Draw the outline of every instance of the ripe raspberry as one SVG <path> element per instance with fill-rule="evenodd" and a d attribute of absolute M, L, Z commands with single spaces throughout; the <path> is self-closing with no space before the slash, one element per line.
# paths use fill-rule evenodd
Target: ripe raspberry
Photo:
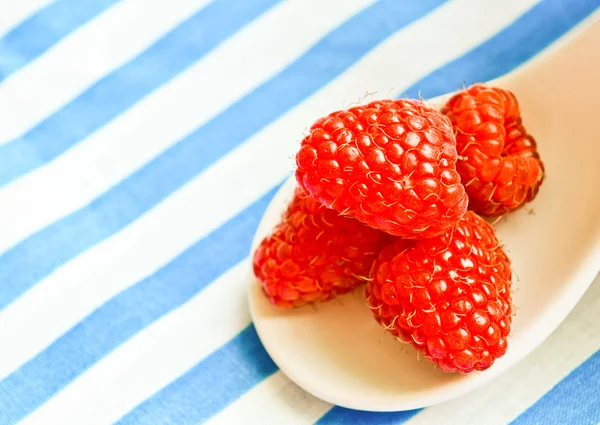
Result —
<path fill-rule="evenodd" d="M 409 341 L 429 359 L 437 363 L 442 370 L 466 373 L 489 368 L 495 359 L 505 354 L 511 322 L 511 275 L 510 262 L 500 245 L 491 226 L 470 210 L 454 227 L 446 231 L 444 235 L 431 239 L 416 241 L 400 241 L 385 248 L 374 265 L 365 292 L 367 302 L 378 322 L 394 335 L 405 341 Z"/>
<path fill-rule="evenodd" d="M 329 300 L 335 296 L 350 291 L 365 281 L 372 265 L 382 248 L 391 242 L 390 236 L 378 230 L 370 228 L 353 219 L 340 216 L 336 211 L 325 208 L 317 201 L 305 195 L 298 189 L 293 199 L 273 233 L 262 241 L 254 255 L 254 273 L 261 282 L 264 291 L 274 305 L 281 307 L 297 307 L 312 302 Z"/>
<path fill-rule="evenodd" d="M 514 94 L 507 90 L 480 84 L 476 84 L 453 96 L 441 111 L 452 120 L 455 132 L 459 157 L 457 168 L 470 200 L 468 208 L 486 216 L 499 216 L 516 209 L 530 201 L 537 195 L 544 176 L 544 168 L 536 149 L 536 143 L 532 136 L 528 134 L 522 124 L 518 102 Z"/>
<path fill-rule="evenodd" d="M 297 165 L 296 178 L 300 186 L 325 205 L 393 235 L 414 239 L 438 236 L 463 216 L 467 208 L 468 199 L 455 167 L 457 156 L 455 142 L 449 122 L 443 115 L 418 101 L 405 99 L 379 101 L 333 113 L 316 121 L 302 143 L 296 158 Z"/>

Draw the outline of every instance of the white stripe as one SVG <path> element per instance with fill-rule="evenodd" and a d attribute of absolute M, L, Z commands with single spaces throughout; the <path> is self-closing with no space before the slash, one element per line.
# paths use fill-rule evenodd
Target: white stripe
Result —
<path fill-rule="evenodd" d="M 153 0 L 151 8 L 146 0 L 124 0 L 117 3 L 60 41 L 46 52 L 0 84 L 0 115 L 3 119 L 0 128 L 0 143 L 5 143 L 20 136 L 44 118 L 67 103 L 100 78 L 121 65 L 146 48 L 187 17 L 209 2 L 209 0 Z"/>
<path fill-rule="evenodd" d="M 456 12 L 477 4 L 476 0 L 464 0 L 451 3 L 393 37 L 371 53 L 336 81 L 254 137 L 248 142 L 221 160 L 123 231 L 94 247 L 57 270 L 0 312 L 0 342 L 12 350 L 0 351 L 0 377 L 5 376 L 42 349 L 105 301 L 166 263 L 199 238 L 206 234 L 242 209 L 283 178 L 294 166 L 290 158 L 296 148 L 296 141 L 304 126 L 315 118 L 314 109 L 334 108 L 344 93 L 358 93 L 360 82 L 364 77 L 383 67 L 391 57 L 390 52 L 404 51 L 425 62 L 425 67 L 439 64 L 427 64 L 428 57 L 418 56 L 420 47 L 410 42 L 445 20 L 459 16 Z M 8 323 L 21 323 L 24 328 L 37 330 L 25 339 Z M 389 72 L 381 83 L 390 86 L 395 82 L 406 84 L 399 75 Z M 461 32 L 467 50 L 477 37 L 467 32 Z M 194 224 L 193 228 L 170 227 L 181 222 Z M 265 152 L 269 152 L 270 166 L 264 166 Z M 151 256 L 145 253 L 147 247 L 157 245 Z M 515 10 L 505 16 L 505 23 L 514 18 Z M 219 205 L 220 209 L 205 209 L 204 205 Z M 236 193 L 240 195 L 223 198 L 222 193 Z M 153 139 L 151 134 L 144 141 L 150 145 Z M 80 301 L 64 304 L 64 299 Z M 469 27 L 467 19 L 460 28 Z M 440 51 L 450 47 L 441 45 Z M 85 286 L 78 284 L 83 281 L 87 282 Z M 131 138 L 140 138 L 132 133 Z"/>
<path fill-rule="evenodd" d="M 74 210 L 79 209 L 228 106 L 258 84 L 282 69 L 305 51 L 323 35 L 373 1 L 353 0 L 341 4 L 316 1 L 291 0 L 279 4 L 255 23 L 247 27 L 177 78 L 154 92 L 136 106 L 55 160 L 0 189 L 0 220 L 0 253 L 35 231 L 46 226 Z M 319 8 L 323 13 L 308 21 L 295 18 L 310 8 Z M 285 38 L 278 37 L 283 33 L 291 34 Z M 48 191 L 49 187 L 61 189 Z"/>
<path fill-rule="evenodd" d="M 5 345 L 11 340 L 11 350 L 0 350 L 0 377 L 4 377 L 53 341 L 102 304 L 118 293 L 147 276 L 170 261 L 188 247 L 246 207 L 277 183 L 277 173 L 273 174 L 265 167 L 250 179 L 243 173 L 238 172 L 244 166 L 245 158 L 240 155 L 232 155 L 217 163 L 203 174 L 172 194 L 168 199 L 119 233 L 90 249 L 57 270 L 0 312 L 0 342 Z M 23 338 L 22 328 L 28 330 L 27 338 Z M 289 168 L 285 164 L 279 167 L 282 172 Z M 207 208 L 206 205 L 219 205 L 219 208 Z M 19 323 L 19 327 L 15 330 L 14 323 Z"/>
<path fill-rule="evenodd" d="M 16 26 L 31 15 L 51 2 L 53 0 L 20 0 L 18 1 L 12 1 L 2 4 L 2 13 L 0 13 L 0 39 Z"/>
<path fill-rule="evenodd" d="M 304 391 L 286 377 L 282 372 L 278 371 L 263 381 L 227 408 L 208 421 L 208 425 L 231 425 L 241 421 L 245 424 L 278 425 L 312 425 L 333 406 L 332 405 L 314 397 Z"/>
<path fill-rule="evenodd" d="M 168 262 L 195 241 L 238 212 L 287 175 L 294 165 L 290 158 L 297 146 L 297 141 L 305 125 L 316 118 L 315 111 L 329 110 L 337 106 L 344 93 L 351 93 L 358 97 L 359 87 L 371 87 L 375 77 L 369 77 L 367 83 L 362 85 L 368 75 L 381 75 L 380 85 L 389 87 L 395 84 L 407 85 L 415 78 L 411 74 L 406 81 L 398 69 L 387 71 L 391 60 L 401 50 L 415 62 L 421 63 L 421 74 L 441 64 L 433 60 L 438 50 L 442 59 L 449 55 L 458 55 L 511 21 L 525 6 L 506 6 L 476 31 L 471 25 L 479 21 L 481 17 L 464 11 L 477 9 L 478 0 L 461 0 L 448 4 L 385 42 L 334 82 L 274 123 L 176 192 L 162 203 L 121 232 L 92 248 L 58 270 L 33 288 L 0 313 L 0 343 L 12 349 L 0 352 L 0 377 L 4 375 L 30 358 L 75 324 L 103 302 Z M 436 49 L 422 56 L 422 46 L 413 41 L 422 38 L 426 41 L 431 28 L 452 22 L 458 34 L 440 38 L 435 44 Z M 10 323 L 20 323 L 20 329 L 32 329 L 28 338 L 23 338 L 21 333 L 10 331 Z M 219 208 L 206 208 L 205 205 L 219 205 Z M 89 397 L 90 402 L 98 402 L 94 397 Z M 228 193 L 236 196 L 222 196 Z M 267 168 L 265 158 L 269 160 Z"/>
<path fill-rule="evenodd" d="M 229 175 L 244 166 L 245 159 L 237 155 L 222 166 L 214 165 L 203 176 L 169 197 L 170 202 L 164 202 L 113 238 L 108 239 L 57 270 L 0 312 L 0 341 L 14 340 L 17 345 L 10 350 L 0 350 L 0 377 L 5 376 L 39 351 L 108 299 L 169 261 L 184 249 L 248 205 L 278 181 L 271 178 L 263 184 L 239 172 L 233 180 Z M 38 196 L 45 198 L 44 206 L 32 206 L 17 213 L 11 204 L 12 217 L 19 216 L 19 221 L 11 220 L 15 228 L 39 214 L 44 215 L 58 204 L 68 202 L 56 192 L 49 197 L 47 187 L 61 187 L 61 194 L 66 188 L 51 177 L 60 178 L 64 173 L 70 177 L 62 183 L 80 185 L 79 194 L 83 195 L 95 181 L 80 181 L 86 168 L 96 168 L 99 179 L 126 164 L 139 160 L 137 151 L 148 152 L 148 146 L 160 147 L 184 135 L 198 118 L 203 119 L 203 105 L 217 105 L 224 100 L 217 95 L 220 88 L 232 102 L 242 89 L 249 89 L 256 78 L 264 76 L 259 70 L 264 66 L 273 72 L 283 65 L 269 56 L 292 61 L 292 54 L 298 54 L 338 22 L 355 13 L 359 5 L 367 6 L 363 0 L 346 1 L 336 20 L 329 15 L 310 24 L 296 18 L 301 11 L 317 7 L 321 0 L 292 0 L 283 3 L 214 54 L 220 59 L 210 62 L 210 68 L 200 67 L 181 83 L 177 80 L 176 90 L 165 92 L 170 98 L 161 97 L 148 108 L 135 108 L 132 112 L 133 120 L 126 120 L 128 136 L 112 134 L 83 150 L 90 160 L 82 165 L 76 161 L 70 162 L 71 168 L 59 168 L 50 176 L 44 175 L 34 182 L 39 191 L 35 193 L 22 186 L 10 185 L 4 193 L 12 193 L 11 201 L 24 202 Z M 275 52 L 265 55 L 261 65 L 253 65 L 257 51 L 268 52 L 267 46 L 284 30 L 309 33 L 294 43 L 284 40 Z M 227 85 L 237 87 L 232 93 L 212 83 L 227 71 L 223 68 L 230 68 L 243 83 L 246 76 L 253 76 L 245 87 L 238 87 L 234 81 L 226 77 Z M 32 329 L 30 337 L 25 338 L 2 324 L 20 320 L 22 328 Z M 223 203 L 218 201 L 226 189 L 233 193 L 245 186 L 249 189 Z M 179 228 L 169 235 L 161 232 L 168 225 L 192 222 L 192 228 Z M 55 309 L 65 299 L 80 300 L 67 308 Z M 162 239 L 154 254 L 146 252 L 147 247 Z M 208 198 L 218 203 L 220 208 L 206 209 Z M 235 58 L 240 61 L 232 66 L 223 66 Z M 0 233 L 5 236 L 12 230 L 7 226 Z M 107 161 L 103 154 L 114 156 L 114 162 Z M 136 259 L 130 256 L 134 253 L 143 255 Z M 0 208 L 0 217 L 7 213 Z M 177 212 L 185 214 L 179 220 Z M 169 110 L 176 111 L 171 117 Z M 213 184 L 224 180 L 222 185 Z M 175 129 L 180 132 L 173 137 Z M 179 117 L 186 117 L 187 123 Z M 228 54 L 221 56 L 223 50 Z"/>
<path fill-rule="evenodd" d="M 600 277 L 596 279 L 584 297 L 555 333 L 529 356 L 504 375 L 472 393 L 439 405 L 426 408 L 409 421 L 409 425 L 425 425 L 441 423 L 448 425 L 480 424 L 499 425 L 508 424 L 551 389 L 555 385 L 600 348 L 600 322 L 597 315 L 600 310 Z"/>
<path fill-rule="evenodd" d="M 246 260 L 236 266 L 172 313 L 160 319 L 130 339 L 127 344 L 119 347 L 109 357 L 94 365 L 50 402 L 44 405 L 19 424 L 103 425 L 113 423 L 135 406 L 169 383 L 173 379 L 183 374 L 198 362 L 232 338 L 251 323 L 247 307 L 246 288 L 250 263 Z"/>

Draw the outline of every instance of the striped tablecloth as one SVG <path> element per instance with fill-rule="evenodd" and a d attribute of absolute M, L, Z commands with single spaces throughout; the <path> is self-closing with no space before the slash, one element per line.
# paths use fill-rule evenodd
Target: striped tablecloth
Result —
<path fill-rule="evenodd" d="M 280 372 L 261 346 L 250 320 L 246 300 L 249 246 L 257 224 L 275 190 L 293 169 L 292 157 L 303 131 L 316 117 L 365 98 L 365 92 L 430 97 L 504 74 L 599 18 L 599 0 L 162 0 L 0 0 L 0 424 L 77 425 L 106 424 L 310 424 L 314 423 L 419 424 L 597 424 L 600 420 L 600 284 L 596 282 L 566 321 L 539 349 L 504 376 L 472 394 L 424 410 L 386 414 L 358 412 L 332 406 L 303 392 Z"/>

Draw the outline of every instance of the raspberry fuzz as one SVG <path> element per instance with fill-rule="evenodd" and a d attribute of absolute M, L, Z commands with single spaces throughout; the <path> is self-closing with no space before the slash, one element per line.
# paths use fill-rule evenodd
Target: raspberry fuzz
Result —
<path fill-rule="evenodd" d="M 328 300 L 339 294 L 346 293 L 364 282 L 374 261 L 383 247 L 390 243 L 391 237 L 383 232 L 368 227 L 354 219 L 341 216 L 335 211 L 325 208 L 317 201 L 307 196 L 297 189 L 294 198 L 283 215 L 282 221 L 277 225 L 272 234 L 263 240 L 255 252 L 253 266 L 256 277 L 260 280 L 264 292 L 274 305 L 286 308 L 303 306 L 308 303 Z"/>
<path fill-rule="evenodd" d="M 528 134 L 523 126 L 517 99 L 509 90 L 477 84 L 453 96 L 442 109 L 442 113 L 449 117 L 454 127 L 459 157 L 457 168 L 470 200 L 468 208 L 486 216 L 499 216 L 516 209 L 535 198 L 544 177 L 544 168 L 537 151 L 536 141 Z"/>
<path fill-rule="evenodd" d="M 374 265 L 365 292 L 367 302 L 378 322 L 394 335 L 405 341 L 409 341 L 429 359 L 437 363 L 442 370 L 465 373 L 489 368 L 495 360 L 505 354 L 511 322 L 511 275 L 510 262 L 500 245 L 491 226 L 470 210 L 456 225 L 439 237 L 417 241 L 399 241 L 385 248 Z"/>
<path fill-rule="evenodd" d="M 468 199 L 456 170 L 457 152 L 453 133 L 448 118 L 419 101 L 402 99 L 378 101 L 346 110 L 335 112 L 316 121 L 303 141 L 296 158 L 296 178 L 300 186 L 321 203 L 368 225 L 394 235 L 412 239 L 433 237 L 442 233 L 465 214 Z"/>

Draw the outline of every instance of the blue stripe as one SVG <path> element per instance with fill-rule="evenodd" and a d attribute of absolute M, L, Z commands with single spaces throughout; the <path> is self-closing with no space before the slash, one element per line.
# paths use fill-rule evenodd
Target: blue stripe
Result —
<path fill-rule="evenodd" d="M 21 390 L 22 392 L 18 394 L 18 389 L 25 385 L 23 378 L 13 381 L 12 387 L 5 388 L 4 395 L 4 399 L 13 402 L 22 402 L 23 396 L 26 395 L 37 394 L 40 386 L 50 385 L 54 382 L 52 378 L 48 379 L 44 379 L 47 373 L 53 376 L 54 373 L 60 374 L 72 375 L 71 379 L 75 376 L 70 369 L 72 361 L 76 362 L 81 353 L 87 353 L 89 344 L 95 344 L 94 340 L 103 338 L 95 336 L 96 329 L 93 329 L 88 333 L 85 327 L 83 329 L 79 326 L 69 332 L 75 332 L 75 329 L 82 329 L 78 331 L 87 339 L 83 343 L 75 338 L 75 342 L 69 343 L 71 356 L 69 356 L 59 352 L 55 355 L 55 364 L 51 362 L 50 364 L 43 363 L 43 362 L 36 366 L 32 366 L 26 365 L 32 373 L 39 373 L 38 377 L 44 375 L 36 382 L 37 386 L 29 387 L 25 390 Z M 132 300 L 139 300 L 142 298 L 138 294 L 134 294 L 128 303 L 124 303 L 118 306 L 117 310 L 119 313 L 130 310 L 134 318 L 126 320 L 119 319 L 120 315 L 108 315 L 100 320 L 102 327 L 101 329 L 111 327 L 107 324 L 112 322 L 110 320 L 116 320 L 117 327 L 116 332 L 120 331 L 121 328 L 129 326 L 130 322 L 141 327 L 140 328 L 147 324 L 144 320 L 149 320 L 147 316 L 144 312 L 148 311 L 147 308 L 153 308 L 155 302 L 161 302 L 162 298 L 160 291 L 156 294 L 152 294 L 156 297 L 147 307 L 145 305 L 148 301 L 141 302 L 139 308 L 136 302 L 132 304 Z M 212 264 L 222 261 L 221 257 L 213 257 L 212 254 L 213 247 L 206 244 L 204 254 L 203 252 L 204 257 L 210 257 L 208 261 L 212 261 Z M 199 381 L 194 381 L 191 376 L 186 375 L 182 382 L 188 382 L 186 378 L 190 378 L 189 384 L 195 387 L 197 386 L 192 384 Z M 182 381 L 181 380 L 168 387 L 172 390 L 179 387 Z M 230 241 L 227 249 L 230 250 L 240 243 L 237 240 L 235 244 Z M 54 345 L 41 355 L 50 355 L 54 350 Z M 35 378 L 33 377 L 24 377 L 29 382 L 35 382 Z M 171 407 L 171 408 L 175 408 L 177 402 L 181 402 L 181 399 L 177 399 Z M 104 351 L 94 355 L 102 357 L 101 356 L 105 355 Z M 216 241 L 221 240 L 225 237 L 222 235 L 215 239 Z M 111 338 L 115 333 L 115 329 L 112 329 L 110 333 Z M 156 285 L 161 285 L 160 281 L 163 278 L 157 279 Z M 88 359 L 85 367 L 87 367 L 91 364 L 89 358 Z M 173 282 L 169 281 L 165 286 L 173 285 Z M 22 368 L 13 375 L 20 373 L 23 369 Z M 227 391 L 232 391 L 235 389 L 227 388 Z M 194 271 L 202 269 L 194 267 Z M 105 305 L 113 305 L 111 301 Z M 42 372 L 36 372 L 36 370 L 45 370 Z M 201 383 L 201 377 L 196 377 Z M 104 350 L 106 348 L 101 348 L 100 351 Z M 50 372 L 47 371 L 54 369 L 54 371 Z M 252 361 L 252 357 L 247 358 Z M 16 392 L 17 390 L 17 395 L 12 395 Z M 13 374 L 7 380 L 12 378 Z M 126 290 L 123 294 L 127 294 Z M 147 404 L 145 408 L 149 408 Z M 0 411 L 5 412 L 1 408 Z M 6 389 L 10 390 L 7 393 Z M 206 254 L 208 251 L 209 255 Z"/>
<path fill-rule="evenodd" d="M 29 17 L 7 33 L 0 40 L 0 83 L 9 76 L 42 54 L 64 37 L 102 12 L 119 0 L 97 0 L 93 1 L 71 0 L 58 0 L 44 7 Z"/>
<path fill-rule="evenodd" d="M 561 424 L 594 425 L 600 423 L 600 351 L 598 351 L 565 378 L 527 410 L 510 424 L 515 425 L 538 425 Z"/>
<path fill-rule="evenodd" d="M 406 90 L 406 96 L 418 98 L 419 92 L 423 98 L 430 98 L 460 89 L 475 82 L 484 82 L 502 76 L 533 57 L 556 40 L 597 9 L 600 5 L 599 0 L 545 0 L 533 7 L 512 24 L 492 38 L 466 54 L 423 78 Z"/>
<path fill-rule="evenodd" d="M 184 303 L 229 269 L 247 257 L 253 236 L 260 219 L 277 188 L 277 186 L 241 213 L 201 240 L 154 274 L 125 290 L 89 315 L 37 356 L 0 382 L 0 424 L 14 424 L 43 403 L 67 384 L 119 345 L 156 320 Z M 246 371 L 240 370 L 242 376 Z"/>
<path fill-rule="evenodd" d="M 184 375 L 147 400 L 116 423 L 116 425 L 195 425 L 204 422 L 217 413 L 265 378 L 274 373 L 277 369 L 260 342 L 253 325 L 251 325 L 226 344 Z"/>
<path fill-rule="evenodd" d="M 373 412 L 367 412 L 348 409 L 336 406 L 324 415 L 317 423 L 320 425 L 333 425 L 358 424 L 363 423 L 367 424 L 388 425 L 398 425 L 403 424 L 415 415 L 420 410 L 412 410 L 408 411 L 387 413 Z"/>
<path fill-rule="evenodd" d="M 20 138 L 0 147 L 2 162 L 0 169 L 0 187 L 20 176 L 50 161 L 103 126 L 139 101 L 153 90 L 169 81 L 236 32 L 273 6 L 280 0 L 215 0 L 174 29 L 145 51 L 126 64 L 104 77 L 67 105 L 50 116 Z"/>
<path fill-rule="evenodd" d="M 407 4 L 390 0 L 383 0 L 358 14 L 329 34 L 290 66 L 169 149 L 119 184 L 84 208 L 62 219 L 31 236 L 0 256 L 0 309 L 5 306 L 53 270 L 73 257 L 120 230 L 163 200 L 167 196 L 258 131 L 340 74 L 381 41 L 412 20 L 417 19 L 441 4 L 443 0 L 429 0 Z"/>
<path fill-rule="evenodd" d="M 166 405 L 165 400 L 169 400 L 168 405 L 170 410 L 185 409 L 187 414 L 202 418 L 207 412 L 199 406 L 197 411 L 193 408 L 193 403 L 188 403 L 189 399 L 200 400 L 204 397 L 213 397 L 227 400 L 221 404 L 216 404 L 214 409 L 220 409 L 231 401 L 231 397 L 235 397 L 248 390 L 247 381 L 238 388 L 233 384 L 220 389 L 214 387 L 209 381 L 205 381 L 202 373 L 193 373 L 203 367 L 200 362 L 197 367 L 184 375 L 143 404 L 142 410 L 135 409 L 133 415 L 143 413 L 144 417 L 152 419 L 158 418 Z M 335 421 L 338 415 L 345 417 L 348 416 L 352 417 L 356 412 L 340 409 L 335 409 L 328 416 L 326 420 Z M 377 414 L 373 416 L 373 420 L 383 421 L 394 420 L 398 421 L 402 418 L 393 415 Z M 241 358 L 235 357 L 243 364 L 249 364 L 257 360 L 250 355 Z M 77 344 L 73 343 L 73 351 L 78 346 L 86 346 L 94 341 L 78 341 Z M 226 347 L 220 350 L 219 356 L 227 355 L 229 349 Z M 68 358 L 61 354 L 58 358 L 69 365 Z M 118 317 L 124 313 L 113 311 L 110 316 Z M 520 20 L 517 25 L 527 25 L 527 21 Z M 215 263 L 224 259 L 215 257 L 211 260 Z M 59 367 L 46 364 L 45 367 L 50 369 Z M 257 378 L 257 382 L 266 377 L 268 373 Z M 518 31 L 520 26 L 515 26 L 514 31 Z M 90 338 L 94 338 L 94 334 L 90 332 Z M 368 414 L 360 413 L 361 417 Z M 519 43 L 514 47 L 519 49 Z M 131 419 L 136 416 L 127 416 Z M 157 296 L 162 298 L 162 293 Z M 240 356 L 239 352 L 234 356 Z M 213 410 L 210 414 L 212 414 L 217 410 Z M 206 252 L 213 253 L 208 249 Z M 239 368 L 240 373 L 244 370 Z M 36 366 L 33 370 L 40 368 Z M 234 394 L 229 396 L 226 394 Z"/>
<path fill-rule="evenodd" d="M 202 361 L 197 366 L 134 410 L 126 418 L 130 419 L 143 417 L 148 421 L 139 423 L 150 423 L 160 417 L 167 410 L 172 411 L 183 410 L 193 418 L 202 417 L 204 407 L 195 410 L 193 404 L 186 401 L 192 399 L 201 400 L 205 397 L 226 397 L 230 393 L 236 396 L 248 390 L 246 383 L 239 388 L 231 385 L 221 389 L 214 388 L 209 381 L 205 381 L 201 373 L 195 373 L 203 367 Z M 373 423 L 377 424 L 398 423 L 403 423 L 418 412 L 419 410 L 397 413 L 368 413 L 339 408 L 334 408 L 322 418 L 323 423 Z M 535 25 L 552 25 L 554 19 L 562 19 L 555 11 L 551 14 L 552 8 L 539 7 L 534 10 L 541 15 L 532 20 L 520 19 L 513 24 L 509 30 L 503 31 L 494 38 L 495 42 L 502 42 L 503 36 L 514 42 L 513 48 L 518 50 L 525 45 L 522 41 L 513 37 L 514 33 L 522 32 L 524 28 L 534 25 L 533 31 L 535 31 Z M 237 359 L 244 364 L 251 364 L 254 359 L 250 356 Z M 497 63 L 487 63 L 481 66 L 487 69 L 495 67 Z M 221 349 L 221 355 L 227 355 L 227 348 Z M 464 57 L 463 61 L 473 60 L 469 57 Z M 262 358 L 258 356 L 257 361 L 262 363 Z M 546 45 L 551 42 L 552 38 L 548 38 Z M 223 404 L 219 404 L 218 409 L 223 408 Z M 525 16 L 532 17 L 530 13 Z M 454 66 L 454 61 L 449 67 Z M 517 66 L 519 62 L 512 65 Z M 269 375 L 265 374 L 264 378 Z"/>
<path fill-rule="evenodd" d="M 110 226 L 121 222 L 141 205 L 157 202 L 156 193 L 167 194 L 195 174 L 200 168 L 213 162 L 224 146 L 231 148 L 334 77 L 407 21 L 407 14 L 402 18 L 389 19 L 389 14 L 399 6 L 392 0 L 386 0 L 371 7 L 330 34 L 290 68 L 239 103 L 210 127 L 200 133 L 206 140 L 194 135 L 158 159 L 158 165 L 147 167 L 136 174 L 135 184 L 119 188 L 118 197 L 110 199 L 112 211 L 99 217 L 100 208 L 96 202 L 84 221 L 88 226 L 84 232 L 76 231 L 53 247 L 41 241 L 28 241 L 32 250 L 40 249 L 37 264 L 31 269 L 21 269 L 25 274 L 37 269 L 42 261 L 58 252 L 63 252 L 91 234 L 102 232 L 99 224 Z M 48 348 L 0 383 L 0 411 L 12 421 L 18 420 L 41 404 L 94 363 L 141 329 L 187 300 L 205 285 L 246 256 L 252 233 L 264 208 L 261 203 L 260 211 L 253 211 L 245 220 L 237 219 L 238 226 L 230 226 L 202 240 L 192 249 L 153 276 L 118 295 L 72 329 Z M 355 47 L 333 64 L 327 60 L 342 44 Z M 419 4 L 410 17 L 418 17 L 441 1 Z M 26 251 L 21 245 L 10 251 L 13 261 L 18 261 Z M 283 92 L 287 87 L 287 96 L 276 106 L 272 100 L 283 99 L 275 94 Z M 148 180 L 149 171 L 154 171 L 153 180 Z M 312 73 L 324 64 L 323 72 Z M 214 140 L 221 140 L 221 144 L 210 144 Z M 223 135 L 232 135 L 232 141 Z M 239 124 L 232 128 L 231 121 Z"/>

